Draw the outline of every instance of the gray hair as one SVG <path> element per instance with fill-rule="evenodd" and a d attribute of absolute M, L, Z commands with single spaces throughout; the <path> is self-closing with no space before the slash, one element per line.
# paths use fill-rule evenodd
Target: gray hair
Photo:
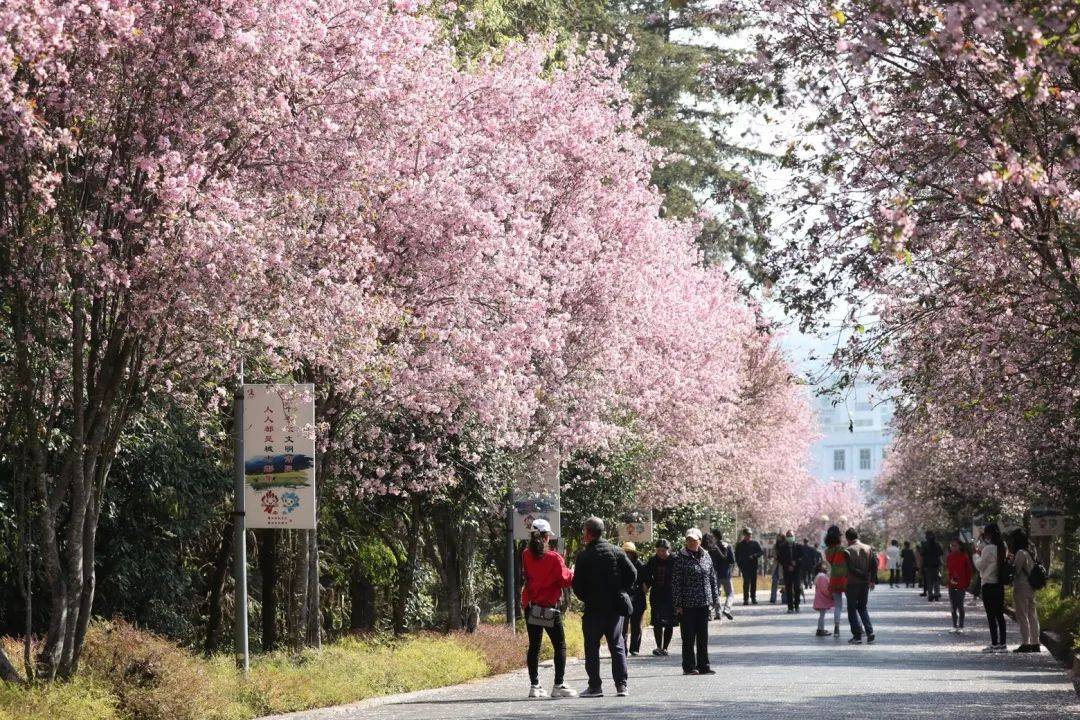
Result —
<path fill-rule="evenodd" d="M 604 521 L 600 518 L 595 516 L 590 516 L 585 522 L 583 527 L 586 533 L 592 537 L 602 537 L 604 533 L 605 527 Z"/>

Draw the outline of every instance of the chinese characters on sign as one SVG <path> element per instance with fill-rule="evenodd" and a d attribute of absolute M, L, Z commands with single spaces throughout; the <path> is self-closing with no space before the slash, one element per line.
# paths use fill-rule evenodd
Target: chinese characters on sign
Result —
<path fill-rule="evenodd" d="M 316 528 L 314 397 L 314 385 L 268 385 L 246 384 L 244 388 L 244 420 L 245 526 L 251 528 L 312 529 Z"/>
<path fill-rule="evenodd" d="M 1031 537 L 1061 537 L 1064 533 L 1064 510 L 1055 508 L 1032 507 L 1030 513 L 1030 519 Z"/>
<path fill-rule="evenodd" d="M 623 514 L 619 517 L 618 534 L 619 540 L 623 542 L 631 541 L 635 543 L 650 542 L 653 537 L 653 531 L 652 510 L 645 508 L 637 508 Z"/>

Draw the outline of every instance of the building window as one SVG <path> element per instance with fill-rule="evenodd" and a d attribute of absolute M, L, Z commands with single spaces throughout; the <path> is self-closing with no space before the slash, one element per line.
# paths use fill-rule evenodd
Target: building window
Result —
<path fill-rule="evenodd" d="M 860 470 L 871 470 L 871 449 L 867 448 L 861 448 L 859 456 L 859 462 Z"/>
<path fill-rule="evenodd" d="M 833 467 L 834 471 L 845 471 L 845 451 L 841 449 L 842 450 L 834 450 L 833 457 Z"/>

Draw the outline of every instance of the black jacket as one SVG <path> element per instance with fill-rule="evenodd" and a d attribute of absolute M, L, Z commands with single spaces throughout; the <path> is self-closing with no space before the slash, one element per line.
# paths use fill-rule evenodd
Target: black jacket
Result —
<path fill-rule="evenodd" d="M 732 572 L 732 566 L 735 562 L 734 554 L 730 546 L 720 542 L 716 547 L 710 548 L 708 552 L 713 563 L 714 570 L 718 580 L 723 581 L 731 578 Z"/>
<path fill-rule="evenodd" d="M 784 541 L 783 543 L 777 542 L 775 549 L 777 562 L 784 572 L 791 571 L 798 571 L 801 557 L 801 553 L 798 545 L 789 541 Z"/>
<path fill-rule="evenodd" d="M 923 568 L 935 568 L 939 569 L 942 566 L 943 552 L 941 545 L 935 541 L 927 541 L 923 543 L 922 550 Z"/>
<path fill-rule="evenodd" d="M 635 557 L 629 558 L 636 572 L 636 579 L 630 591 L 634 607 L 635 613 L 639 613 L 644 612 L 646 605 L 646 593 L 643 585 L 646 578 L 645 566 Z"/>
<path fill-rule="evenodd" d="M 764 553 L 761 545 L 755 540 L 741 540 L 735 544 L 734 552 L 735 558 L 740 569 L 755 568 Z"/>
<path fill-rule="evenodd" d="M 637 578 L 637 571 L 624 551 L 601 538 L 591 542 L 578 554 L 575 564 L 572 586 L 574 593 L 584 604 L 584 614 L 616 612 L 624 614 L 620 597 L 622 593 L 631 593 Z"/>

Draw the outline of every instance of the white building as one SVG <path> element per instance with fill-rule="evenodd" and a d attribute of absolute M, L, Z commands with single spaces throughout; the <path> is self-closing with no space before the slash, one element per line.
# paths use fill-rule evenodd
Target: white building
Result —
<path fill-rule="evenodd" d="M 891 436 L 889 426 L 892 415 L 892 405 L 872 385 L 860 383 L 839 399 L 829 396 L 815 398 L 822 436 L 813 449 L 815 476 L 822 481 L 841 481 L 857 483 L 864 491 L 869 492 L 887 454 Z"/>

